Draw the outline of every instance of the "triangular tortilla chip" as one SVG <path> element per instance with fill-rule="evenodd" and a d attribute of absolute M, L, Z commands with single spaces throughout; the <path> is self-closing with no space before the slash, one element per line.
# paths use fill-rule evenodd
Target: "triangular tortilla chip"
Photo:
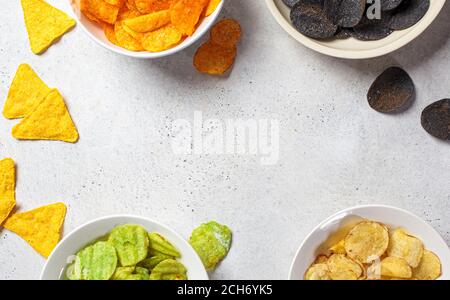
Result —
<path fill-rule="evenodd" d="M 57 40 L 68 31 L 73 28 L 76 24 L 75 20 L 70 17 L 65 13 L 59 10 L 42 0 L 21 0 L 24 15 L 25 23 L 28 33 L 31 48 L 34 54 L 41 54 Z"/>
<path fill-rule="evenodd" d="M 4 224 L 5 228 L 17 234 L 30 244 L 34 249 L 44 257 L 48 257 L 60 239 L 62 225 L 63 225 L 66 212 L 66 207 L 64 203 L 57 203 L 45 206 L 27 212 L 15 214 L 6 220 Z"/>
<path fill-rule="evenodd" d="M 18 68 L 15 76 L 10 87 L 3 111 L 4 116 L 9 119 L 21 118 L 27 115 L 49 94 L 51 90 L 38 76 L 28 64 L 21 64 Z"/>
<path fill-rule="evenodd" d="M 43 101 L 28 115 L 18 124 L 13 127 L 12 134 L 15 138 L 25 140 L 57 140 L 74 143 L 78 140 L 79 136 L 76 128 L 73 122 L 62 97 L 58 90 L 53 89 Z"/>
<path fill-rule="evenodd" d="M 11 212 L 15 206 L 15 167 L 14 162 L 11 158 L 7 158 L 0 161 L 0 225 L 4 222 Z"/>

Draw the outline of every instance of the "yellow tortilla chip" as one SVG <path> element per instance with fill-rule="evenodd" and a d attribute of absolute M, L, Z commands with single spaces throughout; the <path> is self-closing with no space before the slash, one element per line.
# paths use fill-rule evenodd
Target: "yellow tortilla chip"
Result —
<path fill-rule="evenodd" d="M 36 54 L 40 54 L 44 52 L 57 40 L 76 25 L 76 21 L 63 12 L 55 8 L 44 1 L 40 0 L 21 0 L 24 15 L 25 23 L 28 32 L 31 49 Z"/>
<path fill-rule="evenodd" d="M 35 109 L 18 124 L 13 127 L 12 134 L 15 138 L 25 140 L 57 140 L 74 143 L 78 140 L 79 136 L 76 128 L 71 118 L 61 94 L 55 89 L 50 92 L 50 93 Z"/>
<path fill-rule="evenodd" d="M 209 16 L 214 13 L 214 12 L 217 8 L 219 4 L 220 4 L 222 0 L 210 0 L 208 5 L 206 9 L 205 15 L 206 17 Z"/>
<path fill-rule="evenodd" d="M 4 222 L 11 212 L 15 206 L 15 167 L 14 162 L 11 158 L 7 158 L 0 161 L 0 225 Z"/>
<path fill-rule="evenodd" d="M 5 228 L 15 233 L 24 239 L 28 243 L 39 253 L 44 257 L 48 257 L 60 239 L 61 230 L 64 220 L 66 212 L 66 207 L 64 203 L 57 203 L 42 207 L 23 213 L 13 214 L 4 224 Z"/>
<path fill-rule="evenodd" d="M 28 64 L 21 64 L 18 69 L 10 87 L 3 111 L 4 116 L 9 119 L 21 118 L 27 115 L 49 94 L 51 90 L 38 76 Z"/>
<path fill-rule="evenodd" d="M 171 19 L 169 10 L 161 11 L 140 16 L 135 18 L 127 19 L 123 21 L 123 25 L 136 32 L 144 33 L 156 30 L 170 23 Z"/>

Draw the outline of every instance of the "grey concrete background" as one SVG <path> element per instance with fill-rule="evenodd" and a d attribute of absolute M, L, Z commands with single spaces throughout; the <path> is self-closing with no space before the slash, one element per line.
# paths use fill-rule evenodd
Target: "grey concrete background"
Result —
<path fill-rule="evenodd" d="M 419 38 L 399 51 L 382 58 L 359 61 L 348 61 L 326 57 L 305 48 L 288 36 L 273 19 L 262 0 L 228 0 L 223 15 L 241 21 L 244 33 L 234 70 L 227 78 L 215 78 L 199 74 L 192 66 L 193 47 L 174 56 L 154 61 L 137 60 L 119 56 L 98 46 L 78 27 L 42 56 L 34 56 L 29 49 L 19 1 L 1 0 L 0 21 L 0 98 L 5 99 L 11 79 L 20 63 L 28 61 L 50 86 L 59 88 L 64 96 L 81 135 L 76 145 L 43 141 L 27 142 L 14 140 L 9 132 L 16 122 L 0 118 L 0 157 L 13 157 L 17 164 L 17 202 L 20 210 L 28 210 L 51 202 L 62 201 L 69 206 L 64 233 L 94 218 L 117 213 L 137 214 L 153 218 L 171 226 L 185 237 L 201 222 L 214 219 L 229 225 L 234 230 L 234 243 L 229 256 L 211 276 L 215 279 L 285 279 L 297 247 L 309 231 L 330 214 L 350 206 L 375 203 L 395 205 L 409 210 L 425 219 L 450 243 L 450 144 L 430 137 L 420 126 L 420 111 L 431 102 L 450 96 L 450 5 L 446 5 L 438 20 Z M 192 119 L 194 111 L 202 111 L 205 118 L 276 119 L 280 121 L 280 161 L 275 166 L 261 166 L 256 156 L 175 156 L 170 148 L 170 122 L 177 118 Z M 369 108 L 364 96 L 372 81 L 385 67 L 399 65 L 405 68 L 415 81 L 419 95 L 413 107 L 404 113 L 392 116 L 378 114 Z M 3 231 L 0 235 L 0 279 L 36 279 L 45 261 L 16 235 Z M 65 7 L 60 1 L 52 0 L 57 7 Z"/>

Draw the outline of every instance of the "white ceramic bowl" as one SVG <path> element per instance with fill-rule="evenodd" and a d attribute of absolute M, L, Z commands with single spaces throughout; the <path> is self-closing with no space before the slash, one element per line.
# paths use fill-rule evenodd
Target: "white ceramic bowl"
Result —
<path fill-rule="evenodd" d="M 331 245 L 345 237 L 347 229 L 356 223 L 363 219 L 367 219 L 377 221 L 385 224 L 392 228 L 396 228 L 401 227 L 406 229 L 413 235 L 419 238 L 423 241 L 425 248 L 435 253 L 440 258 L 442 265 L 442 275 L 439 280 L 450 280 L 450 249 L 443 239 L 433 228 L 418 217 L 402 209 L 388 206 L 376 205 L 370 205 L 368 206 L 359 206 L 347 209 L 337 213 L 327 219 L 318 225 L 306 238 L 298 250 L 291 266 L 289 277 L 290 280 L 303 280 L 305 272 L 315 259 L 317 255 L 328 249 Z"/>
<path fill-rule="evenodd" d="M 130 57 L 146 59 L 153 59 L 168 56 L 176 53 L 192 45 L 206 33 L 213 25 L 217 19 L 221 11 L 226 0 L 222 0 L 214 12 L 214 13 L 204 19 L 193 35 L 187 38 L 181 43 L 175 47 L 164 51 L 152 53 L 153 52 L 134 52 L 117 46 L 108 41 L 103 32 L 100 26 L 97 25 L 85 17 L 77 8 L 76 3 L 80 0 L 68 0 L 68 2 L 71 7 L 73 14 L 77 20 L 79 25 L 90 38 L 100 45 L 116 53 Z"/>
<path fill-rule="evenodd" d="M 143 226 L 146 230 L 160 233 L 180 251 L 182 257 L 178 260 L 185 265 L 188 271 L 188 278 L 191 280 L 208 280 L 208 275 L 200 259 L 188 242 L 168 227 L 150 219 L 136 216 L 124 215 L 119 215 L 100 218 L 85 224 L 81 226 L 65 237 L 56 247 L 48 259 L 41 274 L 41 280 L 57 280 L 62 278 L 62 274 L 67 264 L 67 259 L 74 254 L 93 241 L 105 235 L 118 225 L 129 224 L 137 224 Z"/>
<path fill-rule="evenodd" d="M 400 31 L 396 31 L 389 36 L 379 41 L 362 41 L 352 38 L 344 40 L 321 41 L 309 38 L 303 35 L 295 29 L 290 20 L 290 9 L 284 4 L 282 0 L 265 0 L 272 14 L 285 31 L 289 33 L 292 37 L 302 44 L 311 49 L 326 55 L 342 58 L 353 59 L 361 59 L 377 57 L 390 53 L 406 45 L 420 35 L 434 20 L 438 15 L 445 3 L 445 0 L 431 0 L 431 4 L 428 12 L 417 24 L 410 28 Z"/>

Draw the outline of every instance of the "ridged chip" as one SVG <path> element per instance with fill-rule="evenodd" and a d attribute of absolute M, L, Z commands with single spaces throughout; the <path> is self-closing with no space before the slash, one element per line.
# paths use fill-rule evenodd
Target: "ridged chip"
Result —
<path fill-rule="evenodd" d="M 130 266 L 134 266 L 145 259 L 148 253 L 149 239 L 146 230 L 142 226 L 136 225 L 127 224 L 127 225 L 118 226 L 111 231 L 108 241 L 116 248 L 119 259 L 121 266 L 125 267 Z"/>
<path fill-rule="evenodd" d="M 79 272 L 80 276 L 79 280 L 109 280 L 115 272 L 118 260 L 115 248 L 108 242 L 100 241 L 85 248 L 76 254 L 77 257 L 74 263 L 73 268 Z M 76 276 L 71 278 L 72 280 L 77 279 Z"/>
<path fill-rule="evenodd" d="M 155 232 L 153 233 L 149 233 L 149 254 L 152 255 L 162 255 L 160 254 L 174 258 L 179 258 L 182 256 L 181 255 L 177 249 L 168 241 L 162 236 Z"/>
<path fill-rule="evenodd" d="M 171 259 L 167 259 L 158 264 L 152 271 L 150 275 L 150 280 L 187 280 L 187 270 L 183 264 L 175 260 Z"/>

